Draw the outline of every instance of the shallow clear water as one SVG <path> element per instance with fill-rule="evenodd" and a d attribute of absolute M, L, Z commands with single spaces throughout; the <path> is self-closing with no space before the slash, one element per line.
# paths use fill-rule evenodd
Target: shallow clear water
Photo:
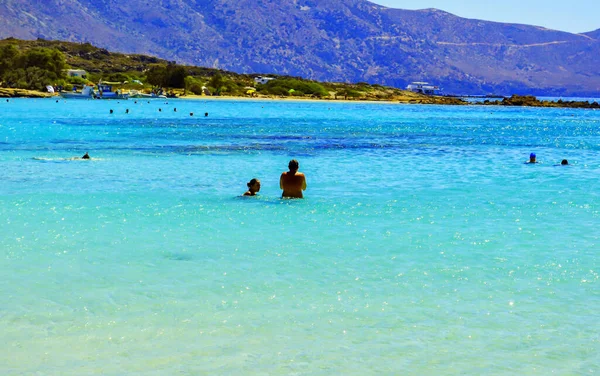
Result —
<path fill-rule="evenodd" d="M 0 374 L 84 375 L 242 374 L 246 375 L 495 374 L 574 375 L 600 372 L 599 206 L 600 202 L 600 111 L 588 110 L 257 101 L 80 101 L 16 99 L 0 102 L 0 270 Z M 303 200 L 281 200 L 278 179 L 291 157 L 298 159 L 309 184 Z M 260 197 L 239 198 L 251 177 L 262 179 Z M 542 164 L 523 164 L 534 151 Z M 94 158 L 89 161 L 73 159 L 87 152 Z M 570 166 L 554 166 L 566 157 Z"/>

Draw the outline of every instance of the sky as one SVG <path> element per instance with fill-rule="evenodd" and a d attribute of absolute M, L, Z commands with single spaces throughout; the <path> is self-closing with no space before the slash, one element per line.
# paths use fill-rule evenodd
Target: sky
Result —
<path fill-rule="evenodd" d="M 505 0 L 501 1 L 481 0 L 368 0 L 374 3 L 394 8 L 409 9 L 416 9 L 435 8 L 446 11 L 461 17 L 501 22 L 517 23 L 540 26 L 552 29 L 576 33 L 593 31 L 600 28 L 600 0 L 576 0 L 572 2 L 568 1 L 548 0 Z"/>

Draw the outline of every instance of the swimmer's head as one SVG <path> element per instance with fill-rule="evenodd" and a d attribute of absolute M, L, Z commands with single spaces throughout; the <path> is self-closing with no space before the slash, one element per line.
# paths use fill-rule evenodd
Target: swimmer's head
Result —
<path fill-rule="evenodd" d="M 299 162 L 297 160 L 293 159 L 289 162 L 288 167 L 291 170 L 298 170 L 299 166 Z"/>
<path fill-rule="evenodd" d="M 568 160 L 564 159 L 561 161 L 561 165 L 566 165 L 570 164 L 568 162 Z"/>
<path fill-rule="evenodd" d="M 536 162 L 536 155 L 535 153 L 531 153 L 530 156 L 530 162 Z"/>
<path fill-rule="evenodd" d="M 260 182 L 258 179 L 254 178 L 247 183 L 249 190 L 256 192 L 260 191 L 260 186 L 261 188 Z"/>

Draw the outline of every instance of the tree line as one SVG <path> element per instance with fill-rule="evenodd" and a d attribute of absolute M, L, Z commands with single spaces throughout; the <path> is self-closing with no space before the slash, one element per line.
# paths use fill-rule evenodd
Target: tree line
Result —
<path fill-rule="evenodd" d="M 174 89 L 183 89 L 183 93 L 242 96 L 255 94 L 277 96 L 294 96 L 329 97 L 331 91 L 344 98 L 362 98 L 372 87 L 367 84 L 361 85 L 337 84 L 316 82 L 295 77 L 279 76 L 263 85 L 254 83 L 254 75 L 240 74 L 201 67 L 179 65 L 174 62 L 151 62 L 133 70 L 125 68 L 133 66 L 119 54 L 112 54 L 107 51 L 100 53 L 93 46 L 84 44 L 81 48 L 86 47 L 88 51 L 73 51 L 73 47 L 59 49 L 47 46 L 38 46 L 27 49 L 17 44 L 10 43 L 0 46 L 0 86 L 14 88 L 44 91 L 47 85 L 60 86 L 66 90 L 87 84 L 94 84 L 101 80 L 126 83 L 121 87 L 125 89 L 148 90 L 157 88 Z M 67 61 L 67 55 L 70 60 L 84 58 L 90 70 L 86 78 L 74 77 L 67 77 L 66 70 L 70 67 Z M 136 86 L 143 81 L 143 87 Z"/>
<path fill-rule="evenodd" d="M 36 90 L 43 91 L 47 85 L 65 78 L 65 69 L 67 66 L 64 54 L 58 50 L 41 47 L 33 48 L 26 51 L 21 51 L 16 45 L 9 44 L 4 46 L 0 47 L 0 82 L 4 87 Z"/>

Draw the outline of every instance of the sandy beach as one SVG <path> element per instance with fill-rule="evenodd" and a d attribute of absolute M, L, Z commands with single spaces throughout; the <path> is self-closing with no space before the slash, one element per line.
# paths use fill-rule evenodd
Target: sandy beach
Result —
<path fill-rule="evenodd" d="M 260 100 L 271 101 L 275 100 L 280 101 L 303 101 L 326 102 L 340 102 L 355 103 L 359 102 L 386 103 L 434 104 L 450 104 L 452 105 L 465 104 L 465 102 L 457 98 L 434 96 L 428 96 L 407 91 L 403 91 L 402 95 L 398 96 L 394 96 L 389 99 L 378 99 L 374 97 L 363 97 L 354 99 L 329 97 L 318 98 L 314 97 L 309 97 L 291 96 L 287 97 L 283 96 L 264 95 L 246 96 L 234 96 L 226 95 L 216 96 L 196 95 L 192 94 L 180 95 L 177 98 L 195 100 Z M 25 97 L 30 98 L 42 98 L 59 97 L 60 95 L 56 93 L 49 93 L 30 90 L 6 88 L 0 88 L 0 97 L 7 98 Z M 175 98 L 166 98 L 169 99 L 177 99 Z"/>

